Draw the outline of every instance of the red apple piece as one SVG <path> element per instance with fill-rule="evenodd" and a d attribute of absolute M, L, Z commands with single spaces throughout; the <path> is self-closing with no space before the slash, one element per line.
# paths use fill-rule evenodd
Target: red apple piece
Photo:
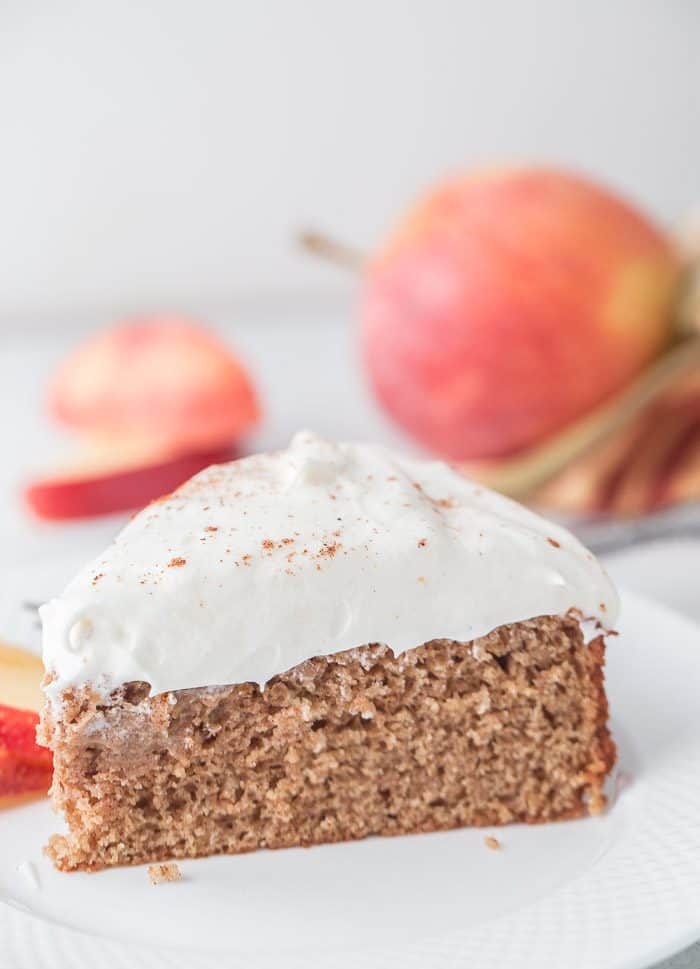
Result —
<path fill-rule="evenodd" d="M 0 797 L 14 796 L 34 792 L 46 792 L 50 786 L 52 773 L 52 755 L 48 749 L 38 746 L 35 738 L 39 715 L 35 712 L 0 705 Z"/>
<path fill-rule="evenodd" d="M 36 740 L 36 728 L 40 717 L 35 711 L 19 709 L 0 704 L 0 750 L 5 751 L 10 756 L 44 768 L 51 767 L 51 754 L 48 749 L 37 745 Z"/>
<path fill-rule="evenodd" d="M 5 802 L 6 798 L 15 798 L 22 795 L 33 794 L 45 794 L 51 785 L 52 777 L 52 767 L 50 759 L 48 764 L 41 764 L 30 759 L 16 755 L 9 751 L 0 748 L 0 806 L 11 806 L 11 802 Z"/>
<path fill-rule="evenodd" d="M 38 719 L 38 710 L 42 700 L 39 685 L 43 675 L 43 665 L 38 658 L 25 651 L 0 643 L 0 807 L 8 807 L 19 803 L 31 796 L 46 793 L 51 783 L 52 769 L 52 760 L 50 751 L 36 744 L 35 736 Z"/>
<path fill-rule="evenodd" d="M 93 473 L 83 477 L 67 475 L 36 480 L 25 488 L 25 499 L 36 515 L 43 519 L 62 520 L 90 517 L 136 509 L 173 490 L 194 474 L 212 464 L 227 462 L 237 457 L 234 447 L 225 447 L 215 450 L 185 454 L 142 466 L 128 467 L 122 470 L 111 470 L 104 474 Z"/>

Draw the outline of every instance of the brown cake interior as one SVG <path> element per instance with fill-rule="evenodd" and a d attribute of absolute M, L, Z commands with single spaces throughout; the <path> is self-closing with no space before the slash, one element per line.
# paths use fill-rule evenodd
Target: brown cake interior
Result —
<path fill-rule="evenodd" d="M 598 812 L 604 803 L 602 784 L 616 757 L 606 725 L 607 704 L 603 686 L 604 643 L 601 637 L 586 645 L 576 617 L 546 617 L 504 626 L 470 644 L 438 639 L 395 658 L 386 646 L 372 645 L 310 660 L 273 679 L 263 691 L 253 684 L 186 690 L 149 697 L 146 683 L 131 683 L 104 699 L 85 690 L 66 693 L 58 719 L 46 708 L 42 726 L 44 741 L 55 751 L 53 802 L 68 820 L 69 836 L 53 836 L 47 850 L 59 869 L 97 869 L 111 865 L 293 846 L 475 825 L 549 821 Z"/>

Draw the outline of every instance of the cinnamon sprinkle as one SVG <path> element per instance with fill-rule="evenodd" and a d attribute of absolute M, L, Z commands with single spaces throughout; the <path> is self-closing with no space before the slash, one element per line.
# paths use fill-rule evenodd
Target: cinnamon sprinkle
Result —
<path fill-rule="evenodd" d="M 337 542 L 327 543 L 322 546 L 318 554 L 321 556 L 332 558 L 334 557 L 341 547 L 341 544 Z"/>

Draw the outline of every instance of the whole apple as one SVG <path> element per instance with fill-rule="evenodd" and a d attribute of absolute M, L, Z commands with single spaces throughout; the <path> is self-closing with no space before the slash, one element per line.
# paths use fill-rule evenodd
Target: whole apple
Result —
<path fill-rule="evenodd" d="M 519 451 L 559 430 L 621 388 L 661 350 L 671 333 L 673 300 L 679 277 L 679 260 L 671 239 L 623 200 L 583 177 L 542 167 L 481 172 L 445 182 L 413 208 L 369 266 L 361 299 L 362 351 L 372 384 L 381 403 L 400 425 L 430 450 L 451 460 L 499 457 Z"/>
<path fill-rule="evenodd" d="M 257 394 L 248 373 L 235 354 L 211 332 L 196 321 L 181 316 L 159 314 L 124 320 L 90 337 L 65 360 L 54 377 L 49 388 L 49 408 L 60 421 L 88 435 L 146 440 L 157 457 L 220 447 L 240 438 L 260 418 Z"/>
<path fill-rule="evenodd" d="M 230 348 L 197 322 L 180 316 L 158 314 L 123 321 L 88 338 L 64 361 L 50 384 L 49 404 L 54 417 L 80 433 L 88 445 L 82 461 L 76 466 L 35 479 L 24 490 L 25 501 L 40 518 L 56 520 L 84 518 L 137 508 L 173 489 L 189 477 L 213 463 L 228 461 L 238 456 L 238 441 L 258 420 L 260 411 L 256 389 L 244 366 Z"/>

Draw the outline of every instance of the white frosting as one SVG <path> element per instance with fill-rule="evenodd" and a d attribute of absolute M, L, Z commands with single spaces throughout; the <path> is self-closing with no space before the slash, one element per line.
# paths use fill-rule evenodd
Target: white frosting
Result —
<path fill-rule="evenodd" d="M 42 607 L 45 667 L 56 675 L 46 692 L 55 699 L 64 688 L 89 682 L 105 691 L 132 680 L 147 681 L 154 692 L 249 681 L 261 683 L 309 658 L 373 642 L 387 643 L 396 654 L 438 637 L 469 641 L 505 623 L 576 609 L 610 629 L 618 612 L 616 592 L 597 561 L 572 535 L 513 502 L 470 481 L 442 462 L 407 460 L 379 447 L 362 444 L 332 444 L 305 432 L 297 435 L 286 452 L 260 455 L 204 470 L 167 498 L 148 506 L 129 523 L 105 553 L 73 580 L 62 595 Z"/>

